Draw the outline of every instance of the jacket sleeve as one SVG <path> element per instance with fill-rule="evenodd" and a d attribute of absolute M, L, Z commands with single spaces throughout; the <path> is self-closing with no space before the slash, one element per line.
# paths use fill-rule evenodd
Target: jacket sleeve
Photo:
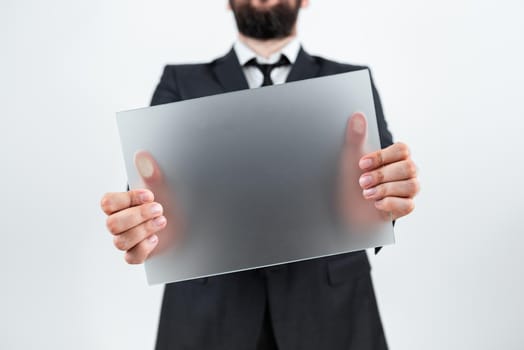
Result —
<path fill-rule="evenodd" d="M 179 94 L 177 88 L 175 70 L 173 66 L 165 65 L 160 81 L 157 85 L 153 94 L 150 104 L 152 106 L 164 104 L 172 102 L 180 101 L 182 99 Z M 130 189 L 129 184 L 126 185 L 127 191 L 131 190 Z"/>
<path fill-rule="evenodd" d="M 160 81 L 157 86 L 153 94 L 150 105 L 152 106 L 174 102 L 182 100 L 178 89 L 176 75 L 176 71 L 174 66 L 166 65 L 164 68 Z"/>
<path fill-rule="evenodd" d="M 370 71 L 371 83 L 376 115 L 381 145 L 381 148 L 385 148 L 393 144 L 393 137 L 390 131 L 389 131 L 387 123 L 384 114 L 379 94 L 377 90 Z"/>

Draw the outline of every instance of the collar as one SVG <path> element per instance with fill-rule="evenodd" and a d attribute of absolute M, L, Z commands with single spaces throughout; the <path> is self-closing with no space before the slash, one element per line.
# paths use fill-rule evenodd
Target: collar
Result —
<path fill-rule="evenodd" d="M 294 64 L 296 60 L 300 50 L 300 44 L 297 38 L 295 37 L 285 46 L 279 51 L 273 54 L 269 58 L 265 58 L 258 55 L 250 48 L 244 43 L 237 39 L 233 47 L 240 64 L 242 67 L 246 63 L 253 58 L 256 58 L 257 62 L 264 64 L 271 64 L 275 63 L 279 60 L 281 55 L 285 55 L 289 60 L 291 64 Z"/>
<path fill-rule="evenodd" d="M 217 80 L 222 87 L 221 92 L 230 92 L 249 88 L 245 76 L 244 72 L 234 48 L 232 48 L 227 54 L 213 61 L 211 66 Z M 290 82 L 317 77 L 320 75 L 320 66 L 317 58 L 310 55 L 300 46 L 295 62 L 292 66 L 288 76 L 286 82 Z"/>

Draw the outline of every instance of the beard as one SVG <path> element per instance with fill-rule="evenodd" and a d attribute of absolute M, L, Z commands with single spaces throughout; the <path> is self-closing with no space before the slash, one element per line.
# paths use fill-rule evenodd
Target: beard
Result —
<path fill-rule="evenodd" d="M 288 2 L 275 5 L 270 8 L 262 10 L 256 8 L 249 3 L 238 5 L 234 5 L 234 0 L 230 0 L 230 4 L 233 11 L 239 32 L 248 37 L 264 40 L 282 38 L 291 35 L 298 16 L 301 0 L 295 0 L 295 7 Z"/>

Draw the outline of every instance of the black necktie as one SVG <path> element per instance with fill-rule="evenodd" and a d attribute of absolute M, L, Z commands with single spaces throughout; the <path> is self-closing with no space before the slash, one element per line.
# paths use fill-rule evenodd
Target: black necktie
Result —
<path fill-rule="evenodd" d="M 261 86 L 274 85 L 270 75 L 274 68 L 283 66 L 290 65 L 290 61 L 288 59 L 285 55 L 281 55 L 280 59 L 276 63 L 270 64 L 261 64 L 257 62 L 256 58 L 252 58 L 252 59 L 245 63 L 245 66 L 250 66 L 257 67 L 262 73 L 264 78 L 263 82 Z"/>

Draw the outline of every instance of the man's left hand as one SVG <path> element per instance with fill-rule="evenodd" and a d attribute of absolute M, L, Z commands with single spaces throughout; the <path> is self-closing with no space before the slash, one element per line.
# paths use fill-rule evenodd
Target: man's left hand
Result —
<path fill-rule="evenodd" d="M 418 192 L 420 187 L 417 177 L 417 167 L 411 158 L 408 146 L 403 143 L 396 143 L 386 148 L 371 153 L 365 152 L 368 127 L 365 116 L 361 113 L 355 113 L 349 118 L 347 127 L 345 145 L 342 160 L 342 207 L 351 222 L 371 222 L 375 220 L 376 214 L 381 213 L 381 218 L 394 220 L 411 213 L 414 209 L 414 197 Z M 375 209 L 380 210 L 374 214 Z"/>
<path fill-rule="evenodd" d="M 382 211 L 391 213 L 393 220 L 397 219 L 410 213 L 415 209 L 413 198 L 419 191 L 420 187 L 417 175 L 417 167 L 411 158 L 409 148 L 406 144 L 398 142 L 388 147 L 363 156 L 359 161 L 359 167 L 363 172 L 359 179 L 359 183 L 362 190 L 362 194 L 365 199 L 374 201 L 375 207 Z"/>

